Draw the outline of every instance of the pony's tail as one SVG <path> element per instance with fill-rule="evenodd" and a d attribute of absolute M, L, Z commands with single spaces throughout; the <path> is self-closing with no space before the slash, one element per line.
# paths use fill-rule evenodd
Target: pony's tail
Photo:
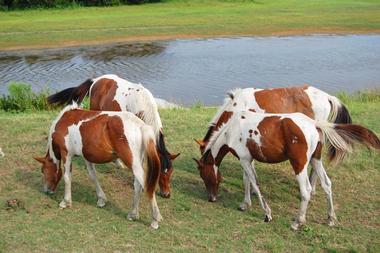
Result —
<path fill-rule="evenodd" d="M 330 103 L 331 107 L 331 109 L 329 117 L 329 121 L 338 124 L 350 124 L 352 123 L 352 119 L 348 110 L 346 107 L 337 97 L 333 96 L 329 96 L 328 99 Z"/>
<path fill-rule="evenodd" d="M 88 79 L 77 87 L 73 87 L 65 89 L 57 93 L 52 95 L 47 98 L 48 104 L 64 105 L 67 104 L 71 103 L 73 101 L 77 102 L 79 105 L 83 100 L 86 95 L 87 95 L 89 90 L 93 83 L 93 79 Z"/>
<path fill-rule="evenodd" d="M 160 173 L 160 161 L 159 156 L 157 152 L 154 133 L 153 132 L 152 128 L 150 126 L 146 126 L 142 128 L 143 140 L 146 155 L 147 159 L 148 167 L 145 180 L 145 186 L 146 192 L 149 198 L 152 198 L 157 184 Z"/>
<path fill-rule="evenodd" d="M 329 160 L 333 162 L 339 162 L 343 160 L 346 155 L 352 151 L 352 143 L 358 143 L 370 148 L 376 149 L 380 150 L 380 141 L 376 134 L 370 130 L 362 126 L 353 124 L 334 124 L 324 121 L 317 121 L 316 125 L 322 132 L 328 141 L 327 145 L 329 145 L 328 156 Z"/>

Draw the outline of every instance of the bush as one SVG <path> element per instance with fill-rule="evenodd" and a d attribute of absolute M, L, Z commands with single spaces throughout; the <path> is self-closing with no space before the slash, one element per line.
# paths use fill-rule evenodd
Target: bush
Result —
<path fill-rule="evenodd" d="M 39 8 L 65 7 L 72 6 L 112 6 L 126 4 L 140 4 L 158 2 L 162 0 L 0 0 L 0 9 L 5 9 L 9 10 L 14 9 Z"/>
<path fill-rule="evenodd" d="M 8 86 L 9 95 L 3 95 L 0 99 L 0 109 L 5 111 L 22 112 L 28 110 L 47 110 L 52 108 L 47 104 L 48 90 L 46 89 L 41 92 L 37 94 L 32 91 L 31 85 L 26 84 L 22 83 L 10 83 Z"/>

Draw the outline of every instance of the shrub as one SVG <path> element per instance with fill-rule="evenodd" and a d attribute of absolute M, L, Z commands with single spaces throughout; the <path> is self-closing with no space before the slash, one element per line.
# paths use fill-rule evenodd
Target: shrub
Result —
<path fill-rule="evenodd" d="M 8 91 L 9 95 L 3 95 L 0 99 L 0 109 L 6 111 L 22 112 L 28 110 L 47 110 L 51 108 L 47 103 L 48 90 L 46 89 L 41 92 L 37 94 L 32 91 L 31 85 L 22 83 L 14 83 L 16 82 L 8 84 Z"/>

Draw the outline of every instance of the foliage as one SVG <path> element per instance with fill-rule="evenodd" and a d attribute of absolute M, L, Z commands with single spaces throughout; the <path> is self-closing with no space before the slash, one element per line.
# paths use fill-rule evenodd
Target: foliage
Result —
<path fill-rule="evenodd" d="M 111 6 L 127 4 L 140 4 L 154 2 L 158 2 L 161 0 L 71 0 L 73 1 L 67 0 L 0 0 L 0 8 L 7 10 L 17 9 L 38 8 L 66 7 L 71 6 Z"/>
<path fill-rule="evenodd" d="M 48 90 L 46 89 L 41 92 L 37 94 L 32 91 L 31 85 L 23 83 L 19 83 L 13 82 L 8 85 L 8 95 L 3 95 L 0 99 L 0 110 L 16 112 L 22 112 L 28 110 L 34 110 L 34 111 L 51 109 L 47 102 Z"/>

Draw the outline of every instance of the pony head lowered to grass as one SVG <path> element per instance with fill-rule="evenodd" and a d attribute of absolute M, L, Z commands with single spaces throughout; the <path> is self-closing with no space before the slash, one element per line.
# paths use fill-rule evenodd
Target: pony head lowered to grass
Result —
<path fill-rule="evenodd" d="M 99 207 L 104 206 L 106 201 L 105 195 L 97 179 L 95 171 L 94 164 L 111 162 L 120 159 L 133 173 L 135 180 L 134 184 L 135 192 L 132 209 L 128 216 L 129 220 L 138 218 L 138 208 L 141 191 L 144 188 L 151 203 L 153 220 L 151 224 L 152 228 L 158 228 L 158 222 L 162 220 L 156 201 L 154 192 L 156 187 L 160 171 L 160 162 L 156 147 L 155 135 L 153 129 L 132 113 L 128 112 L 118 112 L 90 111 L 81 109 L 75 103 L 63 109 L 51 126 L 48 138 L 48 147 L 46 156 L 34 158 L 41 163 L 45 184 L 45 191 L 54 192 L 61 177 L 61 164 L 64 168 L 63 176 L 65 184 L 65 191 L 64 198 L 58 205 L 62 208 L 70 207 L 72 203 L 71 190 L 72 172 L 72 158 L 77 155 L 84 158 L 90 177 L 95 184 Z M 148 164 L 146 171 L 142 168 L 145 156 Z"/>
<path fill-rule="evenodd" d="M 329 153 L 330 160 L 340 160 L 353 149 L 351 143 L 356 142 L 364 145 L 369 148 L 380 149 L 380 140 L 372 131 L 359 125 L 347 124 L 335 124 L 324 121 L 316 121 L 301 113 L 281 114 L 265 114 L 246 111 L 232 113 L 231 118 L 216 131 L 212 135 L 200 160 L 195 159 L 202 179 L 206 187 L 209 201 L 216 201 L 221 179 L 219 167 L 226 154 L 230 152 L 239 159 L 244 171 L 243 177 L 245 192 L 245 196 L 239 210 L 246 210 L 251 204 L 250 188 L 251 184 L 265 213 L 265 222 L 272 219 L 271 210 L 260 192 L 257 175 L 251 161 L 255 160 L 265 163 L 277 163 L 289 160 L 298 181 L 301 195 L 301 205 L 299 213 L 291 227 L 295 230 L 306 221 L 306 211 L 312 189 L 307 172 L 309 162 L 313 167 L 311 181 L 315 181 L 316 176 L 320 179 L 322 187 L 326 193 L 328 201 L 328 223 L 333 226 L 335 218 L 332 197 L 331 182 L 324 169 L 321 158 L 324 136 L 328 139 Z"/>

